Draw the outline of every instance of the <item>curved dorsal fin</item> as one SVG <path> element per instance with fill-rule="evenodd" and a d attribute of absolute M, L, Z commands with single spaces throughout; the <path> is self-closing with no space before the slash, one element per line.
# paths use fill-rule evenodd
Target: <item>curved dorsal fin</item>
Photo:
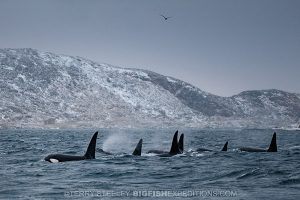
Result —
<path fill-rule="evenodd" d="M 178 146 L 178 130 L 177 130 L 174 135 L 173 137 L 172 144 L 169 154 L 174 155 L 178 154 L 180 152 Z"/>
<path fill-rule="evenodd" d="M 95 132 L 89 144 L 86 152 L 84 156 L 87 159 L 95 159 L 95 157 L 96 143 L 98 132 L 99 131 Z"/>
<path fill-rule="evenodd" d="M 221 151 L 227 151 L 228 141 L 224 144 L 224 145 Z"/>
<path fill-rule="evenodd" d="M 133 155 L 137 156 L 141 156 L 142 146 L 143 141 L 144 140 L 140 139 L 135 149 L 132 154 Z"/>
<path fill-rule="evenodd" d="M 268 152 L 277 152 L 277 147 L 276 136 L 276 132 L 273 133 L 275 134 L 273 134 L 271 142 L 269 147 L 267 151 Z"/>

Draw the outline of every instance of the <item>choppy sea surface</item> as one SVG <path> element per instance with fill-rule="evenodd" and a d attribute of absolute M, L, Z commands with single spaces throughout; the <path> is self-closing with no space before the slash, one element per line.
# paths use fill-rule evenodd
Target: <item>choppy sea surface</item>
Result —
<path fill-rule="evenodd" d="M 53 153 L 61 153 L 73 155 L 83 155 L 95 130 L 74 129 L 70 130 L 56 130 L 0 129 L 0 199 L 300 199 L 300 131 L 277 130 L 278 153 L 250 153 L 237 151 L 239 147 L 246 146 L 268 148 L 274 130 L 258 129 L 179 129 L 179 133 L 185 133 L 185 149 L 187 153 L 171 157 L 161 157 L 145 153 L 151 149 L 169 150 L 175 129 L 100 129 L 96 146 L 114 154 L 106 155 L 96 152 L 96 159 L 58 163 L 50 163 L 43 160 L 46 156 Z M 130 156 L 140 138 L 144 140 L 142 153 L 141 157 Z M 212 149 L 216 151 L 197 153 L 192 151 L 200 147 Z M 228 152 L 219 152 L 226 141 L 229 141 Z"/>

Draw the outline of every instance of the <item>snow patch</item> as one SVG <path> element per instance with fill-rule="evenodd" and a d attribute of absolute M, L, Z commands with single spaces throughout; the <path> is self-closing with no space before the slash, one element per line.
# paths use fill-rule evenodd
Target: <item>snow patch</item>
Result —
<path fill-rule="evenodd" d="M 15 69 L 13 67 L 5 66 L 4 65 L 4 69 L 13 71 Z"/>
<path fill-rule="evenodd" d="M 19 92 L 20 90 L 20 88 L 14 83 L 7 83 L 7 85 L 8 85 L 13 89 Z"/>
<path fill-rule="evenodd" d="M 178 82 L 170 77 L 166 77 L 168 81 L 169 82 L 174 83 Z"/>
<path fill-rule="evenodd" d="M 21 78 L 25 83 L 27 81 L 26 76 L 21 74 L 18 74 L 17 78 Z"/>

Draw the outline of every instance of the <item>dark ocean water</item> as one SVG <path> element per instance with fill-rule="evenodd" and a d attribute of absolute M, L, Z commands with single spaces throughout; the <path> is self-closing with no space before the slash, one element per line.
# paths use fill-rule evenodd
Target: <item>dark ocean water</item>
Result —
<path fill-rule="evenodd" d="M 114 153 L 114 155 L 104 155 L 96 152 L 96 159 L 61 163 L 49 163 L 43 160 L 49 153 L 59 153 L 83 155 L 91 137 L 96 130 L 14 130 L 0 129 L 0 156 L 1 160 L 0 177 L 0 199 L 122 199 L 300 199 L 300 131 L 291 131 L 277 130 L 277 141 L 279 153 L 253 153 L 239 152 L 237 148 L 243 146 L 268 147 L 274 130 L 248 129 L 239 130 L 189 129 L 179 130 L 179 133 L 185 132 L 185 150 L 189 151 L 202 147 L 213 149 L 217 152 L 189 153 L 172 157 L 160 157 L 152 155 L 146 155 L 145 152 L 151 149 L 169 150 L 172 137 L 176 129 L 147 129 L 139 130 L 99 129 L 97 147 Z M 139 138 L 143 138 L 143 153 L 141 157 L 130 156 Z M 219 152 L 226 141 L 229 141 L 229 152 Z"/>

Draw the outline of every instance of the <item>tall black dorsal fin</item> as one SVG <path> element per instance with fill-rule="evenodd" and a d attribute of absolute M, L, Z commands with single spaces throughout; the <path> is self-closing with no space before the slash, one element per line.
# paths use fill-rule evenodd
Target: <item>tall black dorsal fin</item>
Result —
<path fill-rule="evenodd" d="M 95 159 L 95 157 L 96 143 L 98 132 L 99 131 L 95 132 L 90 142 L 86 152 L 84 156 L 87 159 Z"/>
<path fill-rule="evenodd" d="M 184 134 L 181 134 L 178 144 L 178 147 L 181 153 L 183 153 L 184 149 Z"/>
<path fill-rule="evenodd" d="M 140 139 L 135 149 L 132 154 L 132 155 L 137 156 L 141 156 L 142 146 L 143 141 L 144 140 Z"/>
<path fill-rule="evenodd" d="M 227 151 L 228 141 L 224 144 L 224 145 L 221 151 Z"/>
<path fill-rule="evenodd" d="M 267 151 L 268 152 L 277 152 L 277 147 L 276 136 L 276 132 L 274 132 L 270 145 Z"/>
<path fill-rule="evenodd" d="M 174 135 L 173 137 L 172 144 L 169 154 L 174 155 L 178 154 L 179 153 L 180 153 L 178 146 L 178 130 L 177 130 Z"/>

